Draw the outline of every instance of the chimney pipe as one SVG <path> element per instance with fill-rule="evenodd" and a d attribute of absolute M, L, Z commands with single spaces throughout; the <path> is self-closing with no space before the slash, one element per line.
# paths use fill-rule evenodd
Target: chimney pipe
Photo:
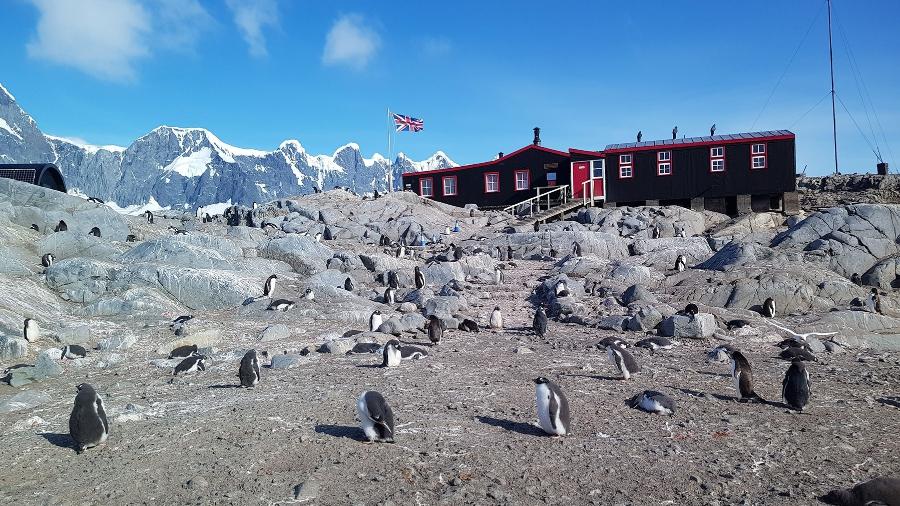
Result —
<path fill-rule="evenodd" d="M 534 137 L 533 144 L 536 146 L 540 146 L 541 142 L 540 135 L 540 128 L 538 127 L 533 128 L 534 133 Z"/>
<path fill-rule="evenodd" d="M 504 155 L 504 153 L 502 152 L 498 152 L 498 159 L 502 158 Z"/>

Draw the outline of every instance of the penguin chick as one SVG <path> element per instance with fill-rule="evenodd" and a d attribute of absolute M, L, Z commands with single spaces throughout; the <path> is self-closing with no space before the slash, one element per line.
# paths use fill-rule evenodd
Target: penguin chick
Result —
<path fill-rule="evenodd" d="M 794 359 L 786 372 L 782 385 L 782 397 L 787 405 L 792 409 L 801 412 L 808 402 L 811 395 L 811 384 L 808 372 L 803 361 L 799 359 Z"/>
<path fill-rule="evenodd" d="M 735 388 L 738 393 L 738 400 L 743 401 L 754 399 L 762 402 L 763 399 L 755 393 L 754 389 L 751 365 L 744 355 L 739 351 L 735 350 L 730 353 L 731 363 L 731 372 Z"/>
<path fill-rule="evenodd" d="M 73 409 L 70 415 L 69 424 L 70 434 L 75 443 L 77 453 L 82 453 L 85 449 L 94 447 L 106 441 L 109 433 L 109 426 L 102 401 L 91 384 L 83 383 L 78 386 Z"/>
<path fill-rule="evenodd" d="M 503 329 L 503 322 L 502 313 L 499 306 L 496 306 L 492 311 L 489 318 L 489 324 L 490 328 L 495 329 Z"/>
<path fill-rule="evenodd" d="M 244 355 L 240 363 L 238 374 L 241 386 L 247 388 L 256 386 L 260 379 L 260 369 L 256 350 L 251 349 Z"/>
<path fill-rule="evenodd" d="M 535 313 L 533 321 L 533 327 L 534 333 L 538 336 L 542 338 L 546 335 L 548 328 L 548 318 L 542 307 L 538 307 Z"/>

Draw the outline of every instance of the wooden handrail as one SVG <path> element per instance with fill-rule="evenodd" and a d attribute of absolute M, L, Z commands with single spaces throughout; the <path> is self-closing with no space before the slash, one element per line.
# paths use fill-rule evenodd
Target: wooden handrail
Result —
<path fill-rule="evenodd" d="M 567 200 L 567 192 L 565 191 L 570 186 L 566 185 L 550 187 L 541 187 L 535 188 L 537 192 L 536 196 L 530 198 L 504 208 L 502 211 L 509 212 L 522 205 L 528 203 L 529 205 L 529 216 L 534 215 L 534 206 L 541 198 L 546 197 L 547 199 L 548 209 L 550 206 L 550 195 L 556 192 L 560 192 L 563 200 L 563 204 L 565 204 Z M 545 188 L 552 188 L 551 190 L 543 194 L 540 193 L 541 189 Z"/>

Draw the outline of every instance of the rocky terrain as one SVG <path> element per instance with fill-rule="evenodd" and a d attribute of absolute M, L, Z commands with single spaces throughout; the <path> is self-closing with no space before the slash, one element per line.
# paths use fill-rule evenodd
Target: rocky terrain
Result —
<path fill-rule="evenodd" d="M 893 174 L 883 176 L 875 174 L 842 174 L 816 177 L 808 177 L 802 176 L 797 178 L 797 186 L 801 199 L 801 206 L 805 209 L 813 209 L 824 208 L 861 202 L 892 204 L 900 204 L 900 176 Z"/>
<path fill-rule="evenodd" d="M 900 205 L 846 204 L 793 217 L 761 213 L 737 218 L 673 207 L 585 209 L 566 220 L 523 230 L 506 214 L 448 207 L 404 192 L 364 199 L 340 190 L 270 202 L 255 209 L 235 206 L 206 224 L 187 213 L 160 213 L 151 224 L 75 197 L 0 178 L 0 370 L 0 424 L 5 470 L 0 476 L 0 503 L 7 504 L 776 504 L 809 504 L 830 490 L 900 471 L 900 304 L 897 260 L 900 256 Z M 806 340 L 818 361 L 808 363 L 814 394 L 804 413 L 792 412 L 781 400 L 781 382 L 788 365 L 775 345 L 792 333 L 820 333 Z M 102 398 L 111 424 L 108 442 L 77 455 L 67 429 L 77 384 L 92 383 Z M 546 437 L 537 425 L 533 379 L 539 375 L 557 382 L 569 398 L 574 433 L 564 438 Z M 367 388 L 383 393 L 397 417 L 396 444 L 365 444 L 355 416 L 355 399 Z M 612 335 L 632 344 L 650 335 L 664 335 L 678 343 L 670 350 L 631 349 L 643 370 L 624 382 L 595 343 Z M 766 401 L 738 403 L 727 363 L 707 361 L 707 350 L 724 342 L 742 350 L 752 363 L 757 391 Z M 428 349 L 429 357 L 382 369 L 380 354 L 346 354 L 357 343 L 383 343 L 393 337 Z M 168 352 L 181 344 L 196 344 L 209 359 L 205 371 L 173 377 Z M 627 400 L 646 389 L 663 391 L 678 404 L 672 418 L 631 409 Z M 238 361 L 251 348 L 264 352 L 261 384 L 251 389 L 238 388 Z M 288 312 L 269 311 L 262 284 L 271 273 L 278 276 L 274 297 L 297 302 Z M 437 315 L 449 328 L 441 344 L 431 347 L 422 326 L 429 315 Z M 543 339 L 530 326 L 539 303 L 549 310 L 549 331 Z M 81 344 L 90 351 L 85 359 L 62 359 L 59 349 L 66 344 Z M 24 317 L 37 320 L 41 336 L 31 343 L 21 337 Z M 503 311 L 505 329 L 488 329 L 488 315 L 496 305 Z M 394 305 L 382 299 L 389 277 L 400 284 Z M 769 296 L 777 302 L 775 318 L 763 318 L 759 306 Z M 368 331 L 369 314 L 378 309 L 386 320 L 376 332 Z M 865 303 L 872 286 L 881 292 L 880 314 Z M 480 333 L 455 330 L 462 317 L 479 322 Z M 427 286 L 415 289 L 413 267 L 421 266 Z M 695 319 L 677 314 L 690 302 L 700 307 Z M 673 268 L 677 255 L 685 255 L 688 268 L 680 273 Z M 558 280 L 567 281 L 569 296 L 555 295 Z M 745 319 L 749 325 L 729 331 L 727 321 Z M 184 326 L 170 325 L 180 315 L 194 315 Z M 50 268 L 40 265 L 45 252 L 56 257 Z M 503 282 L 495 283 L 496 266 L 504 272 Z M 450 244 L 463 248 L 456 260 Z M 309 287 L 315 300 L 301 298 Z"/>

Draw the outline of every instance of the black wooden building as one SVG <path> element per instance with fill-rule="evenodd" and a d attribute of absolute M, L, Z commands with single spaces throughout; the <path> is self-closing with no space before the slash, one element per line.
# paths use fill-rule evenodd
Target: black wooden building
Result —
<path fill-rule="evenodd" d="M 64 179 L 61 173 L 54 164 L 0 164 L 0 177 L 5 178 L 12 179 L 63 192 L 67 191 Z"/>
<path fill-rule="evenodd" d="M 454 205 L 475 204 L 482 208 L 498 208 L 512 205 L 550 190 L 555 186 L 566 186 L 567 198 L 604 206 L 639 205 L 679 205 L 697 210 L 707 209 L 732 215 L 752 211 L 780 210 L 794 213 L 798 205 L 796 186 L 795 135 L 783 130 L 673 139 L 607 145 L 603 150 L 586 150 L 571 148 L 566 152 L 540 146 L 539 129 L 535 129 L 535 138 L 532 144 L 491 161 L 442 170 L 403 174 L 403 187 L 422 196 Z"/>

